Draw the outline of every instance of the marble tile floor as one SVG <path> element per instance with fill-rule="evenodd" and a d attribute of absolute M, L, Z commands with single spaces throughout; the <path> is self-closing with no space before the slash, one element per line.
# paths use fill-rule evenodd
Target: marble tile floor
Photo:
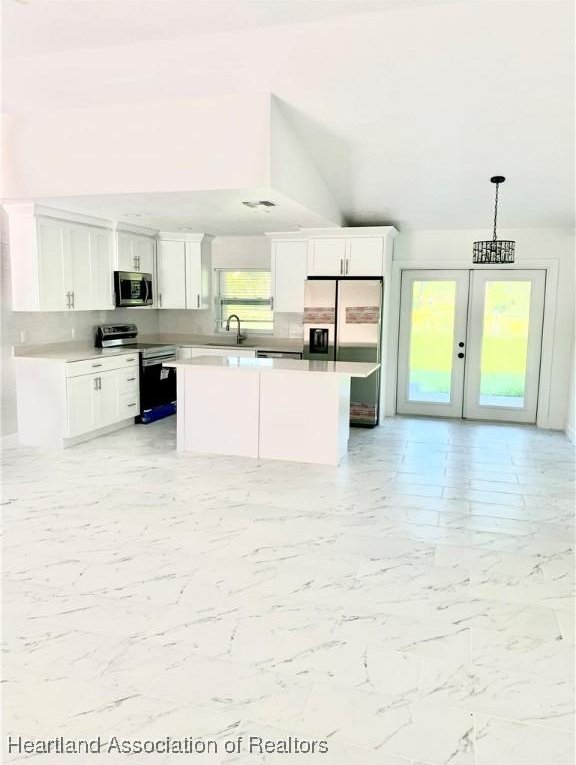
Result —
<path fill-rule="evenodd" d="M 65 758 L 3 753 L 2 761 L 81 762 L 317 763 L 360 765 L 572 765 L 574 452 L 564 435 L 528 427 L 395 417 L 376 430 L 352 430 L 349 455 L 339 468 L 176 454 L 174 420 L 130 428 L 59 453 L 14 447 L 3 454 L 3 610 L 5 734 L 40 737 L 153 739 L 167 736 L 214 740 L 218 755 L 87 755 Z M 328 754 L 278 754 L 247 751 L 250 735 L 272 740 L 327 740 Z M 224 754 L 224 743 L 243 736 L 241 753 Z"/>

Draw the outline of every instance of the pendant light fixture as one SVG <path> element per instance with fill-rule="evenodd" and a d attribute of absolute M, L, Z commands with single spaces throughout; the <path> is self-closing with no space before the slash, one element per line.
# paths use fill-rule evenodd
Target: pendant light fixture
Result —
<path fill-rule="evenodd" d="M 509 264 L 514 263 L 515 245 L 515 241 L 511 240 L 497 240 L 497 223 L 498 201 L 499 185 L 505 181 L 505 176 L 493 176 L 489 180 L 496 185 L 495 198 L 493 240 L 478 241 L 474 242 L 473 249 L 473 263 L 482 264 Z"/>

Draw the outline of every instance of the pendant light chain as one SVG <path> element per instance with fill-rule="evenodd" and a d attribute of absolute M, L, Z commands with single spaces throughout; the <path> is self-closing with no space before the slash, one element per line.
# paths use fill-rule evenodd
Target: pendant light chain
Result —
<path fill-rule="evenodd" d="M 493 237 L 493 241 L 497 241 L 497 221 L 498 201 L 499 187 L 499 183 L 496 183 L 495 199 L 494 220 Z"/>

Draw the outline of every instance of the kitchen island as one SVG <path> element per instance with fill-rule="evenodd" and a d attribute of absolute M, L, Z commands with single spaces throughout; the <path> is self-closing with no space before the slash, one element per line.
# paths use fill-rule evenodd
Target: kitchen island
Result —
<path fill-rule="evenodd" d="M 164 363 L 166 367 L 175 367 L 177 371 L 177 447 L 180 452 L 208 453 L 337 465 L 347 450 L 349 432 L 350 382 L 352 377 L 366 378 L 380 368 L 378 363 L 343 362 L 284 359 L 199 356 L 191 359 Z"/>

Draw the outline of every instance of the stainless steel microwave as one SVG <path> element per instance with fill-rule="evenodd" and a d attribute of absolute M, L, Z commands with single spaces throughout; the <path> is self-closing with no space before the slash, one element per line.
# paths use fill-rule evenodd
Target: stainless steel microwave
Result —
<path fill-rule="evenodd" d="M 153 302 L 153 296 L 152 275 L 147 273 L 119 271 L 114 271 L 114 282 L 116 306 L 121 307 L 133 307 L 151 305 Z"/>

